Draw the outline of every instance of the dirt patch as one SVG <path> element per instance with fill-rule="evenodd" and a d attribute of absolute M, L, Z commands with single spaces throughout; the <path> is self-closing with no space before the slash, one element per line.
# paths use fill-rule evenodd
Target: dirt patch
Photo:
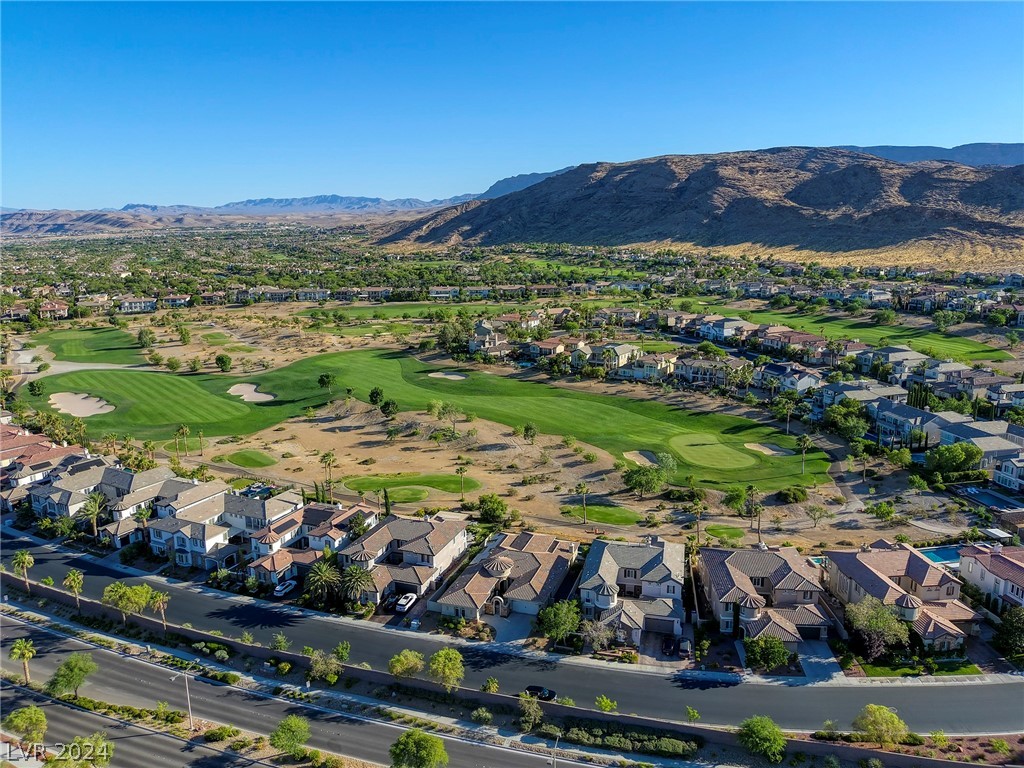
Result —
<path fill-rule="evenodd" d="M 81 418 L 112 412 L 116 408 L 100 398 L 80 393 L 61 392 L 52 394 L 49 398 L 49 404 L 58 412 Z"/>
<path fill-rule="evenodd" d="M 276 396 L 272 394 L 259 392 L 256 385 L 249 383 L 235 384 L 228 390 L 228 394 L 240 397 L 244 402 L 266 402 L 274 400 Z"/>
<path fill-rule="evenodd" d="M 444 372 L 433 372 L 428 374 L 428 377 L 449 380 L 464 380 L 468 377 L 463 374 Z"/>
<path fill-rule="evenodd" d="M 769 456 L 785 456 L 794 455 L 793 451 L 786 449 L 774 444 L 749 443 L 745 443 L 744 447 L 750 450 L 759 452 Z"/>
<path fill-rule="evenodd" d="M 658 462 L 655 453 L 648 451 L 631 451 L 623 454 L 626 459 L 636 462 L 639 466 L 657 466 Z"/>

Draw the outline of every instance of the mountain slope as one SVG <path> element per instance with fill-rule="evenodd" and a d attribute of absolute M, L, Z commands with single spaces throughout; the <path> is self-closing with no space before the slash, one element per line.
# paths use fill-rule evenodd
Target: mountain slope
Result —
<path fill-rule="evenodd" d="M 531 173 L 521 174 L 503 179 L 496 182 L 484 192 L 477 196 L 476 199 L 492 199 L 525 189 L 549 178 L 564 173 L 574 167 L 569 165 L 568 167 L 552 172 Z"/>
<path fill-rule="evenodd" d="M 474 201 L 430 215 L 398 228 L 383 241 L 438 245 L 460 243 L 495 244 L 530 241 L 617 245 L 657 242 L 687 243 L 703 247 L 756 246 L 827 253 L 866 250 L 891 250 L 911 245 L 932 254 L 978 247 L 1018 253 L 1024 240 L 1024 215 L 1019 192 L 1023 167 L 999 170 L 938 163 L 907 165 L 846 150 L 792 147 L 711 155 L 666 156 L 623 163 L 585 164 L 528 188 L 494 200 Z"/>
<path fill-rule="evenodd" d="M 974 166 L 1011 166 L 1024 164 L 1024 143 L 971 143 L 948 148 L 932 146 L 873 146 L 869 147 L 841 146 L 836 148 L 868 154 L 899 162 L 908 163 L 927 161 L 945 161 Z"/>

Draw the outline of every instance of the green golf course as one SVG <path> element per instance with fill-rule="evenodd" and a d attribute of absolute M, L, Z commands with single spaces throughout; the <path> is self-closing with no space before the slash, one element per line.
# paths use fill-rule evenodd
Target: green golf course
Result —
<path fill-rule="evenodd" d="M 277 463 L 277 460 L 261 451 L 253 449 L 241 450 L 225 455 L 215 457 L 216 460 L 227 462 L 243 468 L 254 469 L 268 467 Z"/>
<path fill-rule="evenodd" d="M 906 344 L 917 351 L 943 359 L 954 358 L 972 361 L 999 361 L 1012 359 L 1011 355 L 1004 351 L 971 339 L 933 330 L 897 325 L 880 325 L 873 322 L 869 313 L 862 317 L 838 317 L 832 314 L 816 314 L 800 313 L 793 310 L 744 310 L 722 304 L 707 304 L 698 311 L 712 312 L 728 316 L 749 316 L 750 322 L 784 325 L 797 330 L 821 335 L 828 338 L 855 339 L 876 346 L 884 339 L 891 345 Z"/>
<path fill-rule="evenodd" d="M 116 328 L 110 328 L 56 330 L 37 334 L 33 339 L 36 344 L 47 346 L 57 360 L 83 363 L 140 364 L 145 363 L 136 339 L 131 334 Z"/>
<path fill-rule="evenodd" d="M 708 486 L 756 485 L 766 492 L 790 485 L 827 483 L 828 460 L 821 451 L 808 452 L 806 473 L 801 473 L 801 460 L 794 437 L 747 419 L 716 413 L 697 413 L 663 403 L 575 391 L 550 385 L 466 370 L 462 381 L 429 377 L 440 369 L 391 350 L 359 350 L 310 357 L 274 371 L 239 377 L 212 374 L 182 375 L 151 372 L 104 370 L 64 373 L 47 378 L 45 394 L 27 399 L 35 408 L 50 409 L 46 398 L 56 392 L 80 392 L 98 396 L 116 407 L 114 411 L 86 418 L 90 433 L 97 437 L 110 432 L 168 440 L 180 424 L 188 424 L 193 436 L 201 429 L 206 437 L 250 434 L 302 414 L 305 408 L 322 406 L 332 397 L 316 383 L 320 373 L 333 372 L 339 378 L 333 398 L 352 386 L 356 397 L 366 399 L 372 383 L 383 385 L 386 397 L 396 399 L 402 411 L 425 411 L 431 400 L 445 400 L 483 419 L 517 427 L 531 421 L 541 433 L 558 436 L 570 433 L 619 457 L 631 451 L 670 452 L 680 464 L 671 481 L 680 484 L 691 473 Z M 262 403 L 247 403 L 225 393 L 238 383 L 251 383 L 277 399 Z M 767 443 L 794 451 L 792 456 L 771 456 L 747 449 L 745 443 Z"/>

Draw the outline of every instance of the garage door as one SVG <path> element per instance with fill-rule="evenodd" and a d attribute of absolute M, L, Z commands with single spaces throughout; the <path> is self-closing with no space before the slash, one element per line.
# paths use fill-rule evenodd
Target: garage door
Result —
<path fill-rule="evenodd" d="M 674 619 L 668 619 L 648 617 L 645 621 L 645 627 L 647 631 L 657 632 L 667 634 L 676 634 L 676 623 Z"/>

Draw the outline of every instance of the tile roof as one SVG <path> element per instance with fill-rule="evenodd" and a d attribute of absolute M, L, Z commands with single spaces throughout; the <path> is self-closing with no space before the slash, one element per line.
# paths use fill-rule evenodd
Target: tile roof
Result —
<path fill-rule="evenodd" d="M 758 594 L 751 578 L 764 578 L 771 589 L 821 592 L 816 571 L 795 548 L 787 547 L 762 550 L 756 548 L 739 550 L 706 547 L 699 551 L 713 592 L 719 601 L 734 602 L 743 594 Z"/>
<path fill-rule="evenodd" d="M 580 589 L 592 589 L 603 583 L 616 584 L 619 568 L 638 570 L 640 581 L 663 581 L 672 579 L 680 583 L 684 581 L 685 567 L 685 545 L 656 540 L 649 543 L 634 544 L 596 540 L 592 544 L 583 567 L 580 584 Z"/>
<path fill-rule="evenodd" d="M 960 550 L 961 563 L 964 558 L 973 558 L 983 565 L 989 572 L 1002 579 L 1011 582 L 1020 586 L 1024 586 L 1024 547 L 1003 547 L 998 550 L 991 547 L 967 546 Z"/>

